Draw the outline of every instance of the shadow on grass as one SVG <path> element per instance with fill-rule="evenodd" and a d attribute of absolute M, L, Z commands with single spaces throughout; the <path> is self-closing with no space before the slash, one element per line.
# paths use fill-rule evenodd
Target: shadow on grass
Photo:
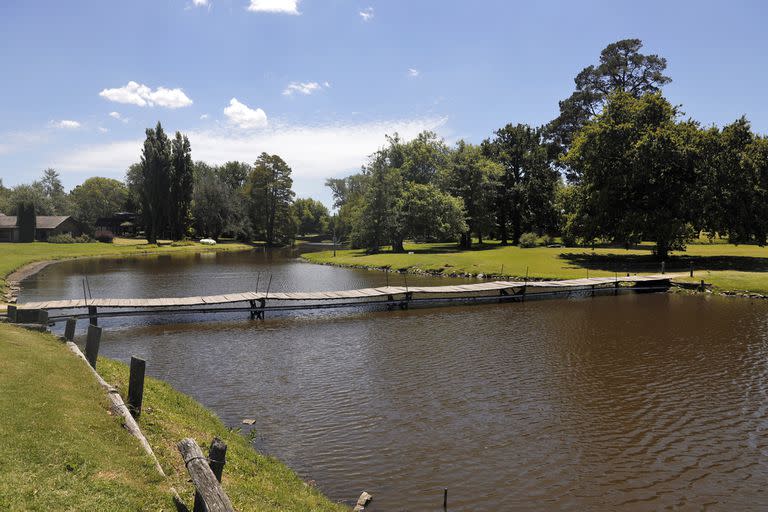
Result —
<path fill-rule="evenodd" d="M 430 244 L 427 246 L 407 246 L 405 251 L 401 252 L 394 252 L 390 249 L 382 250 L 376 253 L 370 253 L 362 252 L 353 256 L 356 257 L 361 257 L 373 255 L 402 255 L 411 253 L 416 254 L 446 254 L 464 252 L 473 252 L 491 250 L 506 247 L 496 243 L 485 243 L 481 245 L 475 243 L 471 249 L 466 249 L 462 248 L 455 243 L 447 243 L 443 244 Z"/>
<path fill-rule="evenodd" d="M 622 273 L 651 272 L 658 272 L 662 268 L 659 261 L 654 255 L 574 253 L 563 253 L 558 257 L 575 266 L 592 270 L 598 270 Z M 768 258 L 740 256 L 705 256 L 684 255 L 680 256 L 672 256 L 665 261 L 666 272 L 687 272 L 692 264 L 695 270 L 726 270 L 752 272 L 768 272 Z"/>

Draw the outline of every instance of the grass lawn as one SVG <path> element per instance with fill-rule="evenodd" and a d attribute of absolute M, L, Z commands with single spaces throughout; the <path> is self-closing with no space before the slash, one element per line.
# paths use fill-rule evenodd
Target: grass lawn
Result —
<path fill-rule="evenodd" d="M 150 245 L 143 241 L 131 239 L 120 239 L 116 238 L 113 244 L 97 243 L 56 244 L 43 242 L 26 243 L 0 243 L 0 295 L 4 294 L 7 276 L 15 270 L 29 263 L 46 260 L 70 259 L 80 257 L 115 256 L 138 255 L 142 254 L 199 251 L 245 250 L 251 247 L 244 244 L 232 243 L 209 246 L 193 242 L 188 242 L 174 246 L 169 242 L 159 245 Z"/>
<path fill-rule="evenodd" d="M 136 440 L 121 427 L 119 419 L 110 415 L 106 397 L 84 364 L 51 335 L 31 332 L 0 323 L 0 432 L 4 449 L 0 464 L 0 504 L 3 510 L 84 510 L 101 511 L 124 510 L 174 510 L 168 489 L 173 485 L 191 508 L 194 491 L 174 443 L 185 437 L 194 437 L 205 450 L 215 434 L 228 444 L 227 463 L 224 470 L 223 484 L 237 511 L 339 511 L 347 509 L 328 500 L 317 491 L 303 483 L 293 472 L 277 460 L 257 454 L 242 435 L 226 428 L 217 417 L 193 400 L 160 381 L 148 377 L 145 384 L 144 409 L 139 423 L 169 477 L 162 480 Z M 116 384 L 125 397 L 128 372 L 126 365 L 100 357 L 97 367 L 106 380 Z"/>
<path fill-rule="evenodd" d="M 361 250 L 340 250 L 335 258 L 332 251 L 304 254 L 307 260 L 313 262 L 365 267 L 386 267 L 396 270 L 410 269 L 447 274 L 483 274 L 497 276 L 522 277 L 527 274 L 534 279 L 564 279 L 591 276 L 610 276 L 616 274 L 660 272 L 660 263 L 651 253 L 652 245 L 640 245 L 629 250 L 613 247 L 583 248 L 551 248 L 541 247 L 525 249 L 515 246 L 504 246 L 491 242 L 471 250 L 459 250 L 455 244 L 406 244 L 406 253 L 397 254 L 389 252 L 370 255 Z M 720 290 L 749 291 L 768 294 L 768 248 L 751 245 L 736 246 L 722 243 L 690 244 L 685 252 L 675 252 L 665 264 L 668 272 L 687 272 L 693 262 L 696 280 L 704 279 Z"/>

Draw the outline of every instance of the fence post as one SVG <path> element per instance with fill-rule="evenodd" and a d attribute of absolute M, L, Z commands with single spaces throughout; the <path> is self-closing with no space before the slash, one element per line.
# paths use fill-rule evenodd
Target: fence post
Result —
<path fill-rule="evenodd" d="M 100 341 L 102 333 L 102 328 L 93 325 L 89 325 L 87 333 L 85 352 L 86 358 L 91 366 L 95 369 L 99 350 Z"/>
<path fill-rule="evenodd" d="M 88 306 L 89 321 L 91 325 L 96 326 L 98 325 L 97 311 L 97 307 L 93 306 Z"/>
<path fill-rule="evenodd" d="M 130 363 L 129 385 L 128 392 L 128 400 L 127 405 L 129 410 L 134 418 L 138 418 L 141 413 L 143 398 L 144 379 L 146 362 L 143 359 L 132 356 Z"/>
<path fill-rule="evenodd" d="M 10 305 L 10 303 L 7 307 L 7 314 L 9 322 L 14 323 L 18 322 L 17 321 L 17 307 L 14 305 Z"/>
<path fill-rule="evenodd" d="M 177 444 L 177 448 L 181 454 L 188 472 L 196 488 L 209 512 L 234 512 L 234 509 L 229 499 L 223 490 L 220 483 L 207 463 L 200 448 L 194 440 L 190 438 L 185 438 Z"/>
<path fill-rule="evenodd" d="M 77 320 L 74 318 L 68 318 L 66 322 L 65 329 L 64 337 L 66 341 L 73 341 L 75 336 L 76 328 L 76 324 Z"/>
<path fill-rule="evenodd" d="M 661 273 L 662 275 L 665 274 L 665 261 L 662 261 L 661 264 Z"/>
<path fill-rule="evenodd" d="M 209 466 L 211 469 L 218 482 L 221 482 L 224 466 L 226 462 L 226 456 L 227 446 L 219 437 L 214 437 L 214 438 L 209 449 Z M 207 512 L 201 496 L 198 492 L 196 492 L 193 512 Z"/>

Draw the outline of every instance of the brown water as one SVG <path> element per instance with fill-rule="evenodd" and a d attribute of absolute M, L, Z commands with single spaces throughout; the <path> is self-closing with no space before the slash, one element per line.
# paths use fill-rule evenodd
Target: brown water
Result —
<path fill-rule="evenodd" d="M 234 314 L 204 324 L 185 317 L 107 320 L 102 352 L 125 361 L 133 354 L 148 359 L 148 373 L 164 379 L 216 411 L 228 425 L 239 425 L 242 418 L 256 418 L 256 447 L 280 458 L 334 499 L 352 499 L 364 488 L 376 496 L 371 510 L 442 510 L 442 487 L 449 487 L 449 510 L 763 510 L 768 508 L 768 420 L 768 302 L 654 294 L 386 312 L 362 310 L 293 314 L 253 322 Z M 87 272 L 94 296 L 177 295 L 251 289 L 254 269 L 271 270 L 275 289 L 337 289 L 382 284 L 383 274 L 310 265 L 269 255 L 250 254 L 121 261 L 73 262 L 52 266 L 25 284 L 22 301 L 81 295 L 81 274 Z"/>

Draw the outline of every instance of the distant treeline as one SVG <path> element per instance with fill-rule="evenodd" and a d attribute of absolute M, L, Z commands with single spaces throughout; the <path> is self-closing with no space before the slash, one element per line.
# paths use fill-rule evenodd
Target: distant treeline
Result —
<path fill-rule="evenodd" d="M 643 55 L 641 40 L 631 39 L 612 43 L 601 52 L 599 64 L 586 67 L 575 78 L 575 92 L 559 104 L 561 115 L 541 128 L 522 124 L 507 124 L 477 146 L 461 141 L 451 148 L 433 133 L 425 132 L 409 142 L 388 136 L 386 146 L 374 153 L 360 173 L 341 179 L 327 179 L 339 211 L 339 230 L 356 246 L 375 252 L 386 246 L 402 252 L 404 240 L 455 240 L 469 248 L 474 238 L 496 237 L 503 243 L 518 243 L 525 232 L 561 236 L 565 244 L 604 242 L 628 245 L 643 241 L 655 241 L 657 254 L 662 258 L 702 232 L 727 237 L 733 242 L 766 244 L 768 225 L 768 139 L 753 133 L 745 117 L 723 128 L 703 127 L 692 119 L 682 119 L 683 113 L 662 96 L 660 89 L 672 80 L 664 74 L 667 60 L 657 55 Z"/>

